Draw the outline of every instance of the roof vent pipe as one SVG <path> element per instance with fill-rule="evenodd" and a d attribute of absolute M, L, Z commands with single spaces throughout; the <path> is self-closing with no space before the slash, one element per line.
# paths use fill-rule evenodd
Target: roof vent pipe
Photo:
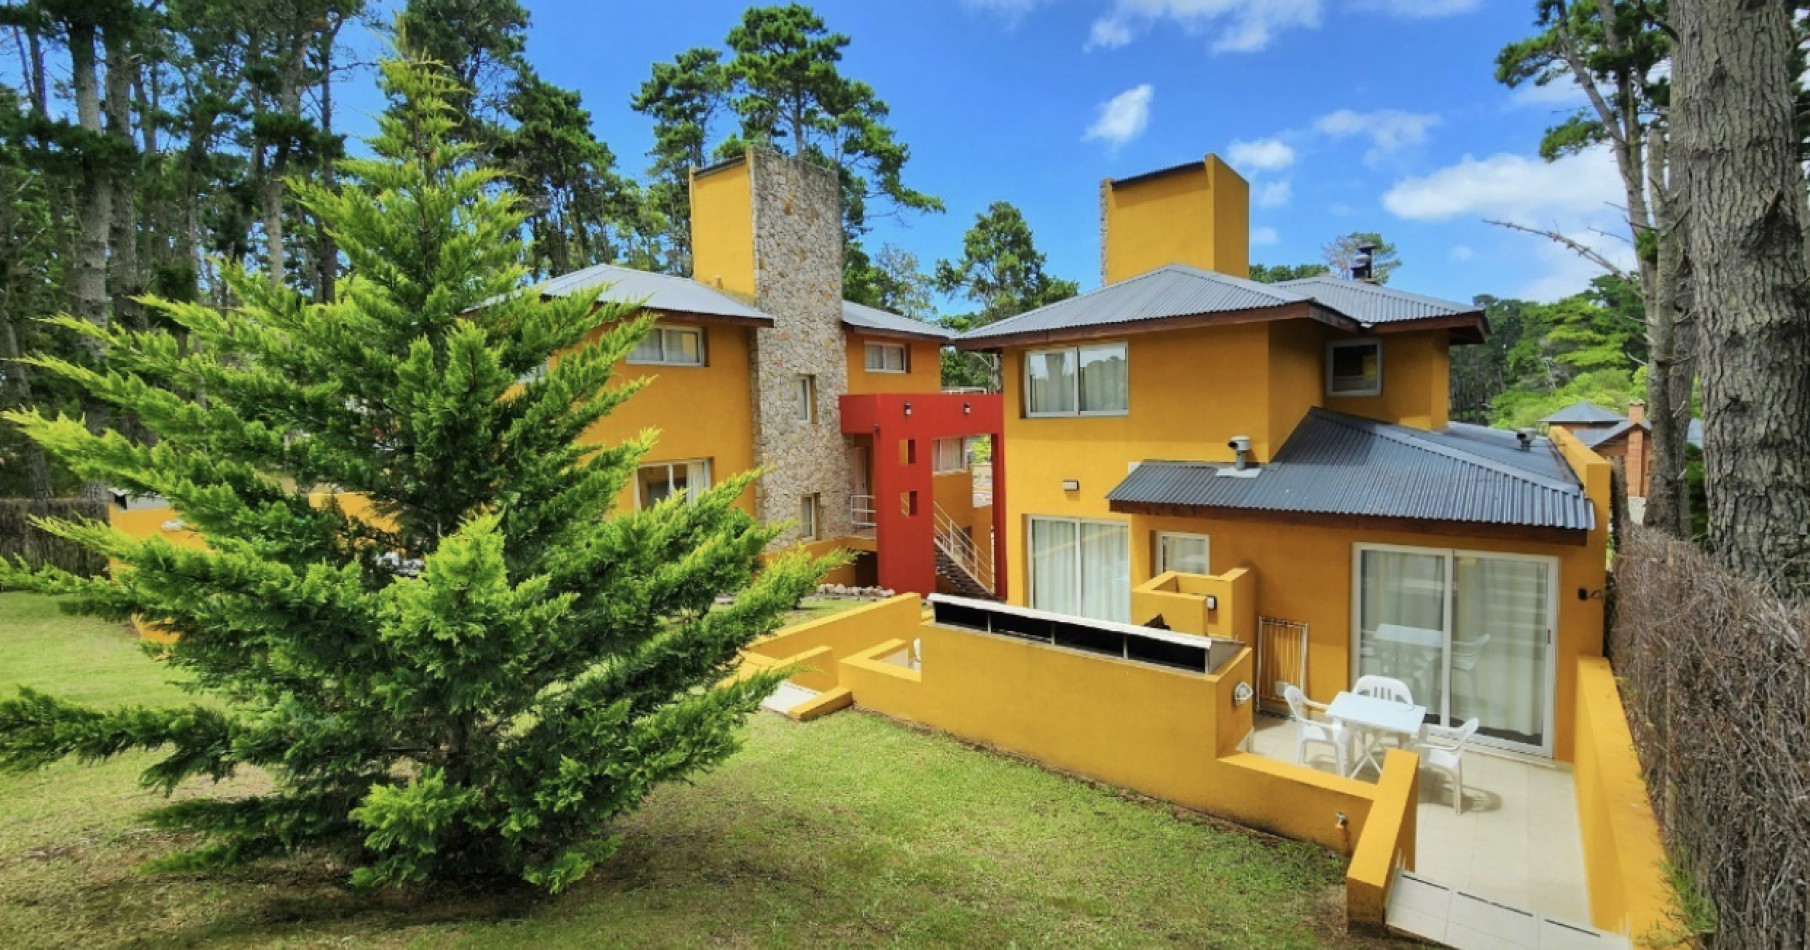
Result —
<path fill-rule="evenodd" d="M 1239 471 L 1245 471 L 1250 463 L 1251 440 L 1249 436 L 1233 436 L 1226 445 L 1235 452 L 1235 469 Z"/>
<path fill-rule="evenodd" d="M 1367 243 L 1357 246 L 1358 253 L 1352 262 L 1350 275 L 1353 280 L 1367 282 L 1372 280 L 1374 275 L 1374 255 L 1378 245 Z"/>
<path fill-rule="evenodd" d="M 1529 451 L 1531 448 L 1535 435 L 1533 429 L 1518 429 L 1516 435 L 1519 449 L 1523 451 Z"/>

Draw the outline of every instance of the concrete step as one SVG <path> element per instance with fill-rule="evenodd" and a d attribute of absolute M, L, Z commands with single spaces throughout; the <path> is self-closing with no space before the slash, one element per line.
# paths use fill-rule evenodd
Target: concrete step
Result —
<path fill-rule="evenodd" d="M 761 705 L 764 709 L 785 715 L 793 708 L 819 695 L 818 691 L 808 689 L 797 685 L 788 680 L 781 683 L 775 691 L 763 700 Z"/>
<path fill-rule="evenodd" d="M 1387 929 L 1402 935 L 1421 939 L 1462 950 L 1628 950 L 1632 946 L 1626 936 L 1601 931 L 1584 924 L 1555 920 L 1407 872 L 1398 874 L 1385 915 Z"/>

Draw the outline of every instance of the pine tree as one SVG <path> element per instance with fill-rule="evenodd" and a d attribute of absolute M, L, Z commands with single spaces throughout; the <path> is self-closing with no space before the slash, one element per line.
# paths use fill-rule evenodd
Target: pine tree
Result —
<path fill-rule="evenodd" d="M 611 513 L 653 434 L 614 447 L 581 443 L 581 434 L 638 388 L 610 384 L 613 368 L 650 326 L 621 308 L 519 292 L 526 266 L 519 204 L 452 139 L 456 84 L 435 67 L 392 61 L 381 68 L 390 101 L 368 159 L 343 161 L 343 189 L 299 186 L 296 200 L 328 226 L 351 266 L 326 304 L 241 269 L 225 268 L 239 311 L 146 298 L 188 337 L 62 318 L 58 324 L 105 345 L 110 365 L 101 371 L 48 355 L 30 359 L 39 370 L 77 382 L 106 404 L 130 408 L 159 439 L 149 446 L 28 411 L 7 416 L 79 474 L 132 492 L 160 494 L 207 542 L 203 549 L 129 538 L 102 524 L 46 521 L 47 529 L 104 553 L 121 566 L 109 579 L 0 566 L 0 586 L 66 595 L 86 614 L 158 621 L 179 635 L 166 660 L 204 698 L 180 707 L 95 709 L 27 690 L 0 703 L 0 766 L 19 771 L 69 757 L 98 761 L 133 749 L 161 752 L 142 780 L 166 794 L 188 779 L 262 768 L 275 788 L 250 798 L 187 800 L 152 813 L 159 824 L 201 834 L 202 844 L 171 863 L 207 868 L 308 847 L 342 855 L 365 886 L 470 874 L 516 876 L 553 891 L 570 884 L 611 851 L 610 826 L 656 786 L 717 763 L 737 747 L 738 727 L 776 681 L 772 674 L 736 678 L 737 652 L 815 584 L 825 565 L 792 553 L 753 568 L 774 534 L 734 505 L 753 475 L 639 513 Z"/>

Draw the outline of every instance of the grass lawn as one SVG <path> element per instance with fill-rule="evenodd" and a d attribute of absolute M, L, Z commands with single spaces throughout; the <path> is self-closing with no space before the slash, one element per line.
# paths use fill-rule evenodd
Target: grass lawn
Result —
<path fill-rule="evenodd" d="M 345 871 L 304 857 L 212 878 L 141 872 L 136 865 L 181 843 L 134 817 L 160 800 L 135 785 L 143 755 L 92 767 L 66 763 L 29 775 L 0 775 L 0 946 L 204 945 L 209 946 L 761 946 L 906 944 L 1272 947 L 1368 946 L 1338 933 L 1341 861 L 1318 848 L 1211 824 L 865 714 L 843 713 L 802 727 L 764 712 L 749 727 L 746 750 L 694 785 L 664 787 L 621 829 L 621 851 L 587 880 L 559 897 L 449 887 L 365 895 L 344 887 Z M 180 697 L 124 629 L 62 614 L 44 597 L 0 593 L 0 688 L 22 683 L 96 702 L 162 702 Z M 245 776 L 221 788 L 198 784 L 179 794 L 220 794 L 257 787 L 259 776 Z"/>

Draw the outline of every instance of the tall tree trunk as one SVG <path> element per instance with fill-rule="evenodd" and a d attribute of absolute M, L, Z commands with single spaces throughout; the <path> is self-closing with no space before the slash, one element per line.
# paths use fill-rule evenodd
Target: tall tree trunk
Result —
<path fill-rule="evenodd" d="M 1705 411 L 1705 463 L 1710 543 L 1715 556 L 1732 568 L 1766 579 L 1785 596 L 1810 596 L 1810 260 L 1806 259 L 1801 175 L 1793 115 L 1794 35 L 1791 7 L 1751 0 L 1677 0 L 1671 8 L 1677 36 L 1674 64 L 1674 118 L 1679 156 L 1692 204 L 1689 220 Z"/>
<path fill-rule="evenodd" d="M 6 367 L 3 380 L 5 385 L 5 405 L 10 407 L 29 408 L 35 404 L 29 373 L 30 367 L 17 362 L 21 353 L 11 313 L 0 314 L 0 360 Z M 54 496 L 50 468 L 43 447 L 33 439 L 23 439 L 21 447 L 30 497 L 46 501 Z"/>
<path fill-rule="evenodd" d="M 103 158 L 91 163 L 81 183 L 78 198 L 79 231 L 71 285 L 72 304 L 75 315 L 99 327 L 110 323 L 106 283 L 108 243 L 112 214 L 112 191 L 109 163 Z M 92 23 L 73 23 L 68 30 L 71 76 L 79 128 L 97 139 L 102 133 L 102 124 L 97 50 L 98 30 Z M 91 398 L 84 400 L 85 423 L 92 432 L 107 430 L 110 416 L 104 404 Z M 84 350 L 96 366 L 105 356 L 99 343 L 84 338 Z M 107 486 L 91 482 L 84 486 L 85 495 L 96 500 L 107 500 Z"/>
<path fill-rule="evenodd" d="M 318 51 L 320 74 L 319 100 L 321 140 L 324 144 L 331 144 L 333 134 L 333 53 L 337 35 L 345 20 L 334 21 L 320 37 Z M 335 300 L 338 266 L 338 249 L 332 235 L 324 226 L 317 223 L 315 258 L 315 300 L 321 303 L 331 303 Z M 330 190 L 336 187 L 336 160 L 330 156 L 322 162 L 321 177 L 322 185 Z"/>
<path fill-rule="evenodd" d="M 1647 176 L 1655 217 L 1650 255 L 1643 253 L 1642 271 L 1651 275 L 1646 282 L 1652 293 L 1644 300 L 1648 349 L 1647 405 L 1650 429 L 1647 498 L 1642 523 L 1680 538 L 1692 536 L 1687 477 L 1688 454 L 1686 437 L 1690 411 L 1690 391 L 1693 378 L 1690 339 L 1680 334 L 1692 325 L 1679 320 L 1685 308 L 1681 291 L 1689 237 L 1682 215 L 1689 202 L 1671 169 L 1667 133 L 1659 130 L 1652 135 Z"/>

